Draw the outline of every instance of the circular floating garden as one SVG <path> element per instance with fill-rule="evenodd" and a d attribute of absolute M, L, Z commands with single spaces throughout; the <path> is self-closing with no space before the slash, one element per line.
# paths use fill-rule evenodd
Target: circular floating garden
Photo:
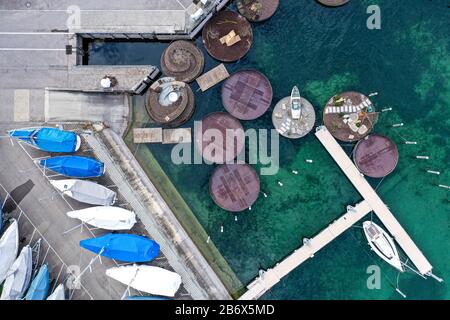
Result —
<path fill-rule="evenodd" d="M 268 19 L 274 15 L 279 5 L 279 0 L 237 0 L 236 3 L 239 12 L 244 16 L 250 21 L 254 22 L 258 22 L 263 21 Z"/>
<path fill-rule="evenodd" d="M 331 7 L 336 7 L 341 6 L 349 2 L 351 0 L 316 0 L 323 5 Z"/>
<path fill-rule="evenodd" d="M 203 41 L 206 49 L 211 56 L 216 59 L 225 62 L 230 62 L 238 60 L 244 56 L 250 50 L 253 40 L 253 34 L 252 29 L 249 23 L 244 17 L 233 11 L 220 11 L 213 16 L 206 24 L 203 29 L 202 34 Z"/>
<path fill-rule="evenodd" d="M 220 164 L 232 161 L 243 149 L 245 142 L 245 137 L 243 128 L 239 120 L 224 112 L 216 112 L 209 115 L 202 120 L 202 130 L 197 130 L 195 138 L 195 142 L 197 150 L 207 161 Z"/>
<path fill-rule="evenodd" d="M 300 111 L 296 114 L 292 112 L 291 97 L 285 97 L 276 104 L 272 116 L 272 121 L 275 128 L 279 134 L 287 138 L 296 139 L 303 137 L 309 133 L 313 129 L 316 118 L 315 111 L 311 103 L 303 97 L 299 97 L 300 101 Z"/>
<path fill-rule="evenodd" d="M 204 66 L 204 58 L 203 54 L 197 46 L 192 42 L 180 40 L 172 43 L 165 49 L 161 57 L 161 68 L 164 74 L 177 80 L 177 81 L 190 82 L 197 78 L 202 73 Z"/>
<path fill-rule="evenodd" d="M 194 112 L 195 106 L 195 98 L 192 90 L 189 85 L 183 82 L 177 81 L 173 78 L 167 77 L 160 79 L 151 86 L 147 93 L 146 100 L 146 108 L 151 119 L 158 124 L 168 127 L 176 127 L 180 126 L 189 120 Z"/>
<path fill-rule="evenodd" d="M 398 162 L 399 156 L 398 150 L 396 144 L 390 139 L 384 136 L 372 134 L 358 142 L 355 148 L 353 156 L 355 164 L 364 175 L 375 178 L 379 178 L 384 177 L 391 173 L 396 167 Z"/>
<path fill-rule="evenodd" d="M 226 80 L 222 88 L 222 102 L 226 110 L 235 117 L 242 120 L 252 120 L 261 116 L 267 111 L 271 104 L 273 95 L 272 87 L 268 79 L 260 72 L 252 70 L 244 70 L 236 73 Z"/>
<path fill-rule="evenodd" d="M 325 125 L 329 131 L 336 139 L 347 142 L 352 142 L 360 140 L 369 134 L 372 130 L 374 125 L 378 119 L 378 115 L 371 101 L 364 95 L 357 92 L 346 92 L 336 95 L 329 100 L 324 108 L 323 115 L 323 120 Z"/>
<path fill-rule="evenodd" d="M 260 180 L 255 170 L 247 164 L 224 164 L 226 165 L 221 165 L 215 169 L 211 177 L 209 186 L 210 194 L 214 202 L 223 209 L 232 212 L 239 212 L 247 209 L 254 204 L 258 197 L 260 192 Z"/>

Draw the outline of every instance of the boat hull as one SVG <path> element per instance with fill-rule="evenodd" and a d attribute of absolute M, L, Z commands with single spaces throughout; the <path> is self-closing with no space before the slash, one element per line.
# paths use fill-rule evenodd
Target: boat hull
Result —
<path fill-rule="evenodd" d="M 62 193 L 80 202 L 94 205 L 109 206 L 113 205 L 115 202 L 117 197 L 117 193 L 99 184 L 90 181 L 86 181 L 74 179 L 66 179 L 64 180 L 52 180 L 50 181 L 53 186 Z"/>
<path fill-rule="evenodd" d="M 64 284 L 59 284 L 61 285 L 58 285 L 51 295 L 46 299 L 48 300 L 66 300 L 65 297 L 65 289 Z"/>
<path fill-rule="evenodd" d="M 19 243 L 19 235 L 18 224 L 16 220 L 13 220 L 10 226 L 6 230 L 0 239 L 0 284 L 4 281 L 7 276 L 8 271 L 15 261 L 18 253 Z"/>
<path fill-rule="evenodd" d="M 129 230 L 133 227 L 136 222 L 136 218 L 135 213 L 118 207 L 111 207 L 103 206 L 101 207 L 95 207 L 79 210 L 67 212 L 67 215 L 72 218 L 77 218 L 83 222 L 95 227 L 108 230 Z"/>
<path fill-rule="evenodd" d="M 156 242 L 145 237 L 131 234 L 108 234 L 104 236 L 80 241 L 80 246 L 90 251 L 108 258 L 126 262 L 148 262 L 153 260 L 159 255 L 160 247 Z"/>
<path fill-rule="evenodd" d="M 363 229 L 370 246 L 373 251 L 385 261 L 392 266 L 403 273 L 404 269 L 401 261 L 395 244 L 393 239 L 380 227 L 372 221 L 365 221 L 363 224 Z"/>
<path fill-rule="evenodd" d="M 61 129 L 46 127 L 41 127 L 39 128 L 27 128 L 8 131 L 10 137 L 18 139 L 37 149 L 48 152 L 69 153 L 78 151 L 81 145 L 81 137 L 72 132 L 60 130 Z"/>
<path fill-rule="evenodd" d="M 25 297 L 26 300 L 45 300 L 48 295 L 50 287 L 50 275 L 48 269 L 48 267 L 45 263 L 40 269 L 38 273 L 32 282 Z"/>
<path fill-rule="evenodd" d="M 182 282 L 181 276 L 176 273 L 157 267 L 145 265 L 139 266 L 127 266 L 111 268 L 106 271 L 106 275 L 120 282 L 137 290 L 151 294 L 172 297 L 176 294 Z"/>
<path fill-rule="evenodd" d="M 25 246 L 22 250 L 19 256 L 15 261 L 8 271 L 8 275 L 3 285 L 3 289 L 1 295 L 0 300 L 16 300 L 20 299 L 24 295 L 29 284 L 31 279 L 32 267 L 32 250 L 29 246 Z"/>
<path fill-rule="evenodd" d="M 62 156 L 45 159 L 43 159 L 37 162 L 45 169 L 52 171 L 68 177 L 77 178 L 93 178 L 102 176 L 105 172 L 105 168 L 103 163 L 92 158 L 76 156 Z"/>

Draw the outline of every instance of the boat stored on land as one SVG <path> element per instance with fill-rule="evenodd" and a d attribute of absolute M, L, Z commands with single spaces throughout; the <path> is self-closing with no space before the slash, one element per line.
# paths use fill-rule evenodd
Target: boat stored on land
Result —
<path fill-rule="evenodd" d="M 393 239 L 389 236 L 387 232 L 383 230 L 380 226 L 371 221 L 365 221 L 363 224 L 363 229 L 372 250 L 385 261 L 392 266 L 402 272 L 404 271 L 403 265 L 401 261 L 395 244 Z"/>
<path fill-rule="evenodd" d="M 113 234 L 111 233 L 100 237 L 88 239 L 80 241 L 80 246 L 99 255 L 112 259 L 127 262 L 146 262 L 151 261 L 159 255 L 160 248 L 159 244 L 152 240 L 141 236 L 130 234 Z"/>
<path fill-rule="evenodd" d="M 57 286 L 53 292 L 47 299 L 48 300 L 66 300 L 65 297 L 65 289 L 64 284 L 61 284 Z"/>
<path fill-rule="evenodd" d="M 128 286 L 137 290 L 151 294 L 172 297 L 176 294 L 182 282 L 181 276 L 176 273 L 157 267 L 145 265 L 132 265 L 130 266 L 124 266 L 111 268 L 106 271 L 106 275 Z"/>
<path fill-rule="evenodd" d="M 90 178 L 99 177 L 103 175 L 105 171 L 105 168 L 103 163 L 92 158 L 87 157 L 75 156 L 59 156 L 46 159 L 39 160 L 38 162 L 44 169 L 48 169 L 55 172 L 68 177 L 77 178 Z"/>
<path fill-rule="evenodd" d="M 299 119 L 301 115 L 301 98 L 299 90 L 297 86 L 294 86 L 291 93 L 290 103 L 291 107 L 291 111 L 292 119 Z"/>
<path fill-rule="evenodd" d="M 10 226 L 6 230 L 0 239 L 0 284 L 4 281 L 8 274 L 8 271 L 13 264 L 16 258 L 18 253 L 19 241 L 19 235 L 18 224 L 16 220 L 12 219 Z"/>
<path fill-rule="evenodd" d="M 28 128 L 12 130 L 8 132 L 10 137 L 18 139 L 25 142 L 29 145 L 35 148 L 43 151 L 52 152 L 70 153 L 78 151 L 81 145 L 81 137 L 73 132 L 61 130 L 57 128 L 43 127 L 38 128 Z"/>
<path fill-rule="evenodd" d="M 26 300 L 45 300 L 48 295 L 50 287 L 50 276 L 47 264 L 43 264 L 40 269 L 38 273 L 33 280 L 29 289 L 25 297 Z"/>
<path fill-rule="evenodd" d="M 118 207 L 102 206 L 94 207 L 78 210 L 67 212 L 67 215 L 72 218 L 76 218 L 81 220 L 81 221 L 97 228 L 109 230 L 129 230 L 133 227 L 136 222 L 136 216 L 134 212 Z"/>
<path fill-rule="evenodd" d="M 5 281 L 3 285 L 3 289 L 1 295 L 0 300 L 17 300 L 22 298 L 26 291 L 31 280 L 32 270 L 32 250 L 30 246 L 25 246 L 21 251 L 18 257 L 8 271 L 8 274 Z"/>
<path fill-rule="evenodd" d="M 51 184 L 64 195 L 66 195 L 80 202 L 94 205 L 98 205 L 109 206 L 114 204 L 118 195 L 113 191 L 101 185 L 94 182 L 75 179 L 65 179 L 63 180 L 50 180 Z"/>

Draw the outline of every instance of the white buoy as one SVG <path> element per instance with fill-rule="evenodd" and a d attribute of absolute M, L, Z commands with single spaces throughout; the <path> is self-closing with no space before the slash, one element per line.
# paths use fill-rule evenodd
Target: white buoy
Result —
<path fill-rule="evenodd" d="M 209 243 L 210 241 L 210 236 L 208 236 L 206 243 Z"/>
<path fill-rule="evenodd" d="M 382 112 L 392 111 L 392 108 L 390 107 L 388 108 L 386 108 L 382 109 Z"/>
<path fill-rule="evenodd" d="M 413 141 L 405 141 L 405 144 L 410 145 L 417 145 L 417 142 Z"/>
<path fill-rule="evenodd" d="M 404 298 L 408 297 L 401 291 L 400 290 L 399 288 L 396 288 L 396 291 Z"/>
<path fill-rule="evenodd" d="M 252 209 L 252 207 L 250 205 L 248 209 L 249 209 L 250 212 Z"/>
<path fill-rule="evenodd" d="M 370 97 L 378 95 L 378 92 L 372 92 L 374 93 L 370 93 L 368 96 Z"/>
<path fill-rule="evenodd" d="M 238 217 L 236 215 L 235 217 L 235 221 L 238 221 Z"/>
<path fill-rule="evenodd" d="M 284 184 L 280 181 L 278 181 L 278 184 L 281 188 L 283 185 Z"/>
<path fill-rule="evenodd" d="M 440 185 L 442 184 L 438 185 L 439 187 L 447 189 L 450 189 L 450 186 L 444 185 Z"/>
<path fill-rule="evenodd" d="M 263 191 L 263 196 L 266 198 L 269 196 L 264 192 Z"/>
<path fill-rule="evenodd" d="M 438 175 L 440 175 L 440 172 L 439 171 L 427 170 L 427 173 Z"/>
<path fill-rule="evenodd" d="M 404 126 L 404 123 L 400 123 L 396 124 L 393 124 L 392 127 L 400 127 Z"/>
<path fill-rule="evenodd" d="M 292 170 L 292 173 L 296 175 L 298 174 L 298 171 L 296 170 Z"/>
<path fill-rule="evenodd" d="M 429 158 L 429 156 L 416 156 L 417 159 L 423 159 L 428 160 Z"/>
<path fill-rule="evenodd" d="M 224 227 L 222 225 L 221 227 L 221 233 L 225 232 L 224 231 Z"/>
<path fill-rule="evenodd" d="M 306 162 L 309 163 L 313 163 L 313 160 L 309 159 L 307 159 Z"/>

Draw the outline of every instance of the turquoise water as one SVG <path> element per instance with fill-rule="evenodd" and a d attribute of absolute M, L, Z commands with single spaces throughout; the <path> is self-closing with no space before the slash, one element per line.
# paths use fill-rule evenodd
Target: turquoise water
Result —
<path fill-rule="evenodd" d="M 361 1 L 353 0 L 346 6 L 335 9 L 324 8 L 312 1 L 282 0 L 279 10 L 271 20 L 261 24 L 254 24 L 254 44 L 249 54 L 237 63 L 226 65 L 230 72 L 246 68 L 256 68 L 268 76 L 274 89 L 274 103 L 290 93 L 292 85 L 298 85 L 302 93 L 316 108 L 319 126 L 324 103 L 333 95 L 341 91 L 380 92 L 373 100 L 378 109 L 392 107 L 393 111 L 382 113 L 374 132 L 389 136 L 399 144 L 400 160 L 397 169 L 384 180 L 371 180 L 373 187 L 379 185 L 378 192 L 434 267 L 434 273 L 448 281 L 450 277 L 450 198 L 448 190 L 440 188 L 436 184 L 450 184 L 450 174 L 447 169 L 450 157 L 450 11 L 445 0 L 437 1 L 418 0 L 409 2 L 385 0 Z M 276 176 L 261 176 L 261 188 L 269 197 L 260 197 L 251 211 L 239 214 L 236 222 L 233 215 L 218 208 L 208 196 L 208 182 L 214 166 L 176 166 L 170 162 L 170 146 L 154 145 L 149 147 L 243 284 L 250 282 L 261 268 L 267 269 L 300 246 L 303 237 L 311 237 L 344 212 L 346 205 L 361 201 L 359 195 L 312 133 L 306 138 L 296 141 L 280 138 L 281 169 Z M 369 250 L 361 229 L 356 225 L 284 279 L 263 297 L 269 299 L 402 299 L 393 289 L 396 282 L 409 299 L 450 299 L 448 283 L 438 283 L 432 279 L 424 280 L 410 273 L 400 275 Z M 159 56 L 167 44 L 139 43 L 97 43 L 91 52 L 90 64 L 159 64 Z M 196 111 L 188 126 L 213 111 L 222 111 L 219 85 L 204 93 L 196 92 Z M 376 3 L 381 7 L 382 30 L 366 29 L 366 7 Z M 374 263 L 381 267 L 382 281 L 380 290 L 369 290 L 366 285 L 367 277 L 366 268 Z M 270 111 L 257 121 L 243 122 L 245 128 L 272 128 Z M 206 70 L 216 65 L 216 61 L 206 56 Z M 440 177 L 426 173 L 427 169 L 442 171 Z M 415 155 L 429 155 L 431 160 L 416 160 Z M 392 123 L 405 123 L 403 128 L 391 128 Z M 401 144 L 405 140 L 418 141 L 418 145 Z M 313 164 L 306 163 L 304 159 L 315 159 Z M 292 169 L 299 170 L 298 176 L 291 173 Z M 284 187 L 279 187 L 277 181 L 283 181 Z M 351 152 L 351 146 L 344 146 L 346 151 Z M 199 87 L 193 83 L 194 92 Z M 196 41 L 201 47 L 201 38 Z"/>

